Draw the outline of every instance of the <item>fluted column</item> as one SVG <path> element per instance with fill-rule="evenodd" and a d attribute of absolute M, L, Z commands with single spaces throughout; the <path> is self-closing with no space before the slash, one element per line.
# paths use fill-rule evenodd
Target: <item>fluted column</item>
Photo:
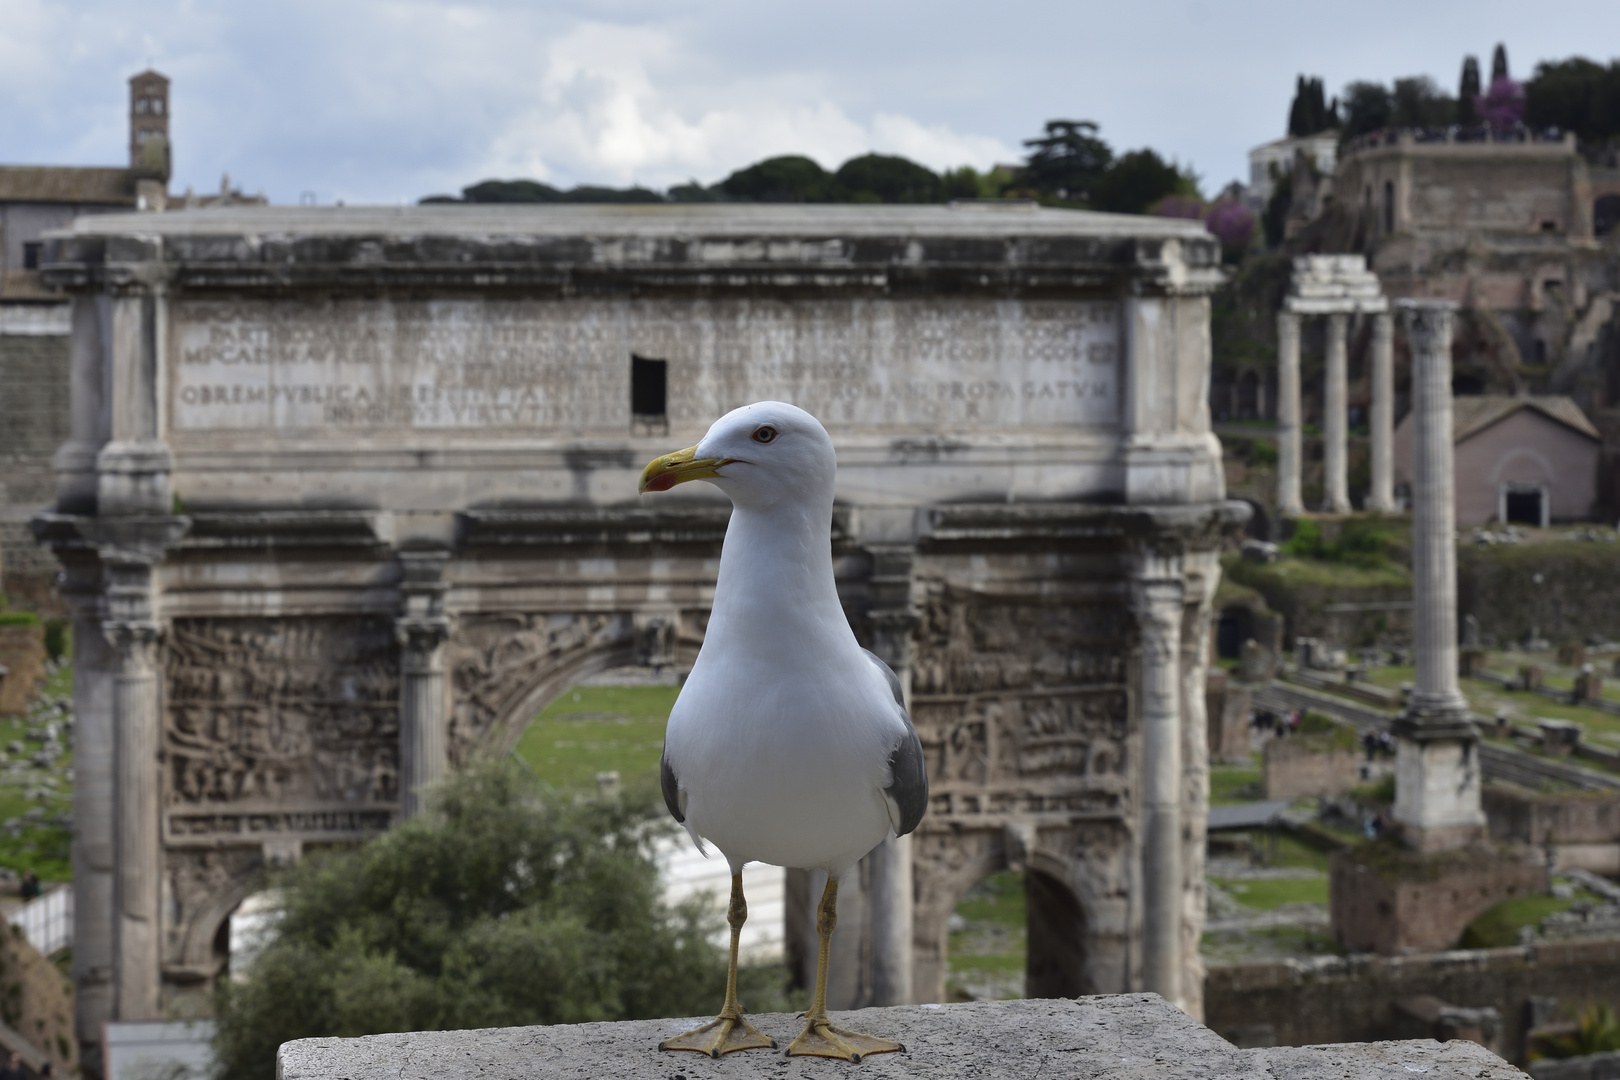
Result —
<path fill-rule="evenodd" d="M 108 620 L 102 628 L 116 655 L 113 695 L 116 827 L 115 924 L 115 988 L 117 1015 L 120 1020 L 147 1020 L 160 1018 L 161 924 L 161 851 L 159 790 L 161 726 L 158 669 L 159 627 L 151 621 Z"/>
<path fill-rule="evenodd" d="M 1303 512 L 1301 485 L 1302 456 L 1301 446 L 1300 345 L 1300 316 L 1287 310 L 1278 312 L 1278 381 L 1277 396 L 1278 482 L 1276 513 L 1283 517 L 1299 517 Z"/>
<path fill-rule="evenodd" d="M 910 1004 L 914 999 L 913 911 L 915 907 L 912 835 L 887 840 L 869 855 L 872 923 L 872 1005 L 879 1006 Z M 873 546 L 869 549 L 873 557 L 872 594 L 873 651 L 895 671 L 908 704 L 910 695 L 910 668 L 914 651 L 912 637 L 918 618 L 912 599 L 913 550 L 909 545 Z"/>
<path fill-rule="evenodd" d="M 1133 568 L 1131 601 L 1139 638 L 1138 710 L 1142 727 L 1142 806 L 1144 815 L 1142 857 L 1143 951 L 1143 988 L 1181 1005 L 1181 950 L 1183 881 L 1181 799 L 1183 781 L 1179 665 L 1185 588 L 1180 557 L 1148 551 L 1139 555 Z"/>
<path fill-rule="evenodd" d="M 80 552 L 63 558 L 67 576 L 61 591 L 72 612 L 73 643 L 74 759 L 72 862 L 74 898 L 74 934 L 72 960 L 76 1035 L 84 1064 L 98 1064 L 102 1025 L 117 1018 L 115 971 L 116 797 L 116 763 L 113 688 L 118 661 L 103 632 L 104 612 L 101 605 L 99 567 Z"/>
<path fill-rule="evenodd" d="M 1443 301 L 1401 300 L 1400 305 L 1412 354 L 1414 429 L 1413 525 L 1414 624 L 1418 674 L 1408 709 L 1398 724 L 1397 782 L 1394 815 L 1408 843 L 1424 851 L 1463 846 L 1481 836 L 1485 820 L 1481 810 L 1477 736 L 1458 686 L 1457 662 L 1455 523 L 1451 374 L 1452 303 Z"/>
<path fill-rule="evenodd" d="M 425 790 L 443 780 L 448 768 L 447 740 L 448 706 L 444 645 L 448 635 L 448 622 L 442 619 L 398 620 L 396 628 L 401 645 L 401 750 L 400 791 L 402 812 L 407 818 L 421 811 Z"/>
<path fill-rule="evenodd" d="M 402 614 L 395 620 L 396 636 L 400 646 L 400 795 L 402 816 L 409 817 L 423 810 L 425 790 L 445 779 L 448 769 L 449 692 L 444 652 L 451 627 L 442 602 L 448 587 L 442 576 L 449 552 L 436 550 L 400 552 Z"/>
<path fill-rule="evenodd" d="M 1342 312 L 1328 315 L 1325 356 L 1324 427 L 1324 510 L 1329 513 L 1345 513 L 1351 509 L 1348 495 L 1347 434 L 1348 383 L 1347 376 L 1347 336 L 1348 316 Z"/>
<path fill-rule="evenodd" d="M 1394 511 L 1392 446 L 1393 438 L 1393 318 L 1387 311 L 1374 315 L 1370 362 L 1371 404 L 1369 419 L 1371 484 L 1365 505 L 1368 511 L 1389 512 Z"/>

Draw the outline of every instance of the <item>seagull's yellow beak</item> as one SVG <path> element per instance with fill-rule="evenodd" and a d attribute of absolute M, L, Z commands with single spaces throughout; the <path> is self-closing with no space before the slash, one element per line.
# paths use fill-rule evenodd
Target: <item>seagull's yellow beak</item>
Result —
<path fill-rule="evenodd" d="M 695 458 L 697 447 L 693 446 L 655 459 L 644 468 L 639 483 L 639 493 L 666 491 L 678 484 L 688 481 L 718 477 L 720 468 L 736 459 L 720 458 Z"/>

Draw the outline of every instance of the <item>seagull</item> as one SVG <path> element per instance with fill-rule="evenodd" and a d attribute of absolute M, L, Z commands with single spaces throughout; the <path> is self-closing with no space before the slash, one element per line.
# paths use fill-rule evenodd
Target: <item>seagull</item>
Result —
<path fill-rule="evenodd" d="M 715 1020 L 659 1044 L 662 1050 L 696 1050 L 717 1059 L 724 1053 L 777 1045 L 746 1021 L 736 995 L 739 938 L 747 913 L 740 870 L 750 861 L 828 873 L 817 911 L 818 955 L 815 991 L 804 1029 L 786 1051 L 789 1056 L 824 1056 L 859 1062 L 866 1055 L 904 1050 L 896 1041 L 846 1031 L 829 1023 L 826 1005 L 827 972 L 839 882 L 872 848 L 915 829 L 927 808 L 928 784 L 920 740 L 904 706 L 900 680 L 882 660 L 859 645 L 846 619 L 835 585 L 830 542 L 837 458 L 829 434 L 813 415 L 788 403 L 765 401 L 741 407 L 718 419 L 697 445 L 653 460 L 641 473 L 640 492 L 664 492 L 680 483 L 705 479 L 733 502 L 704 643 L 669 718 L 661 766 L 661 787 L 668 810 L 704 854 L 711 843 L 726 857 L 731 873 L 729 966 L 723 1007 Z"/>

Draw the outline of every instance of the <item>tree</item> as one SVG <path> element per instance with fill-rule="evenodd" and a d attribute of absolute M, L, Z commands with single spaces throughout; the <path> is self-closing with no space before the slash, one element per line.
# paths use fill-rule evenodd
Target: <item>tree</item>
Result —
<path fill-rule="evenodd" d="M 1380 83 L 1357 81 L 1348 85 L 1341 100 L 1344 114 L 1343 133 L 1347 138 L 1379 130 L 1390 126 L 1393 113 L 1393 104 L 1389 90 Z"/>
<path fill-rule="evenodd" d="M 1290 107 L 1288 132 L 1291 137 L 1305 137 L 1333 128 L 1337 122 L 1336 109 L 1329 106 L 1326 101 L 1323 79 L 1301 75 L 1296 78 L 1296 92 Z"/>
<path fill-rule="evenodd" d="M 1532 78 L 1525 84 L 1526 100 L 1525 120 L 1531 127 L 1573 131 L 1582 142 L 1598 145 L 1620 136 L 1620 61 L 1614 61 L 1607 68 L 1583 57 L 1571 57 L 1564 61 L 1539 63 Z"/>
<path fill-rule="evenodd" d="M 688 905 L 672 911 L 664 905 L 648 842 L 656 830 L 647 801 L 613 799 L 582 801 L 555 795 L 509 765 L 467 770 L 443 786 L 429 811 L 350 851 L 315 855 L 273 880 L 283 899 L 272 938 L 240 981 L 225 981 L 217 1001 L 219 1080 L 271 1080 L 277 1045 L 292 1038 L 706 1014 L 718 1007 L 725 969 L 723 954 L 707 937 L 719 924 Z M 754 998 L 750 1005 L 783 1004 Z"/>
<path fill-rule="evenodd" d="M 852 201 L 882 203 L 934 203 L 940 201 L 941 185 L 940 177 L 925 167 L 902 157 L 870 153 L 846 161 L 834 175 L 835 180 Z"/>
<path fill-rule="evenodd" d="M 1436 84 L 1426 76 L 1414 76 L 1395 80 L 1391 97 L 1392 109 L 1391 123 L 1397 127 L 1427 127 L 1444 126 L 1451 123 L 1456 111 L 1455 103 L 1443 95 Z"/>
<path fill-rule="evenodd" d="M 742 201 L 776 203 L 810 203 L 847 201 L 835 178 L 813 160 L 803 156 L 789 155 L 770 158 L 733 173 L 718 185 L 727 197 Z"/>
<path fill-rule="evenodd" d="M 1493 84 L 1499 80 L 1506 79 L 1510 77 L 1507 57 L 1504 44 L 1498 43 L 1493 53 L 1491 80 Z"/>
<path fill-rule="evenodd" d="M 1093 184 L 1090 202 L 1093 209 L 1118 213 L 1143 214 L 1151 206 L 1170 195 L 1197 196 L 1196 178 L 1184 173 L 1172 163 L 1167 162 L 1151 149 L 1144 148 L 1125 153 Z"/>
<path fill-rule="evenodd" d="M 1480 95 L 1481 90 L 1478 58 L 1470 55 L 1465 57 L 1459 83 L 1456 123 L 1464 127 L 1473 127 L 1480 123 L 1475 101 Z"/>
<path fill-rule="evenodd" d="M 1092 121 L 1051 120 L 1046 123 L 1044 136 L 1023 141 L 1030 151 L 1020 178 L 1021 183 L 1044 195 L 1075 202 L 1089 202 L 1094 187 L 1113 163 L 1113 153 L 1109 145 L 1097 136 L 1098 126 Z"/>

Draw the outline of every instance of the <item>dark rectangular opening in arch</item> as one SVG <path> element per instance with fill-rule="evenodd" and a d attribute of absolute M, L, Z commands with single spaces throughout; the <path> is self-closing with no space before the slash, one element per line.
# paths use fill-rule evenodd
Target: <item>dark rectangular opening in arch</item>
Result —
<path fill-rule="evenodd" d="M 634 420 L 664 422 L 667 414 L 667 360 L 631 355 L 631 411 Z"/>

